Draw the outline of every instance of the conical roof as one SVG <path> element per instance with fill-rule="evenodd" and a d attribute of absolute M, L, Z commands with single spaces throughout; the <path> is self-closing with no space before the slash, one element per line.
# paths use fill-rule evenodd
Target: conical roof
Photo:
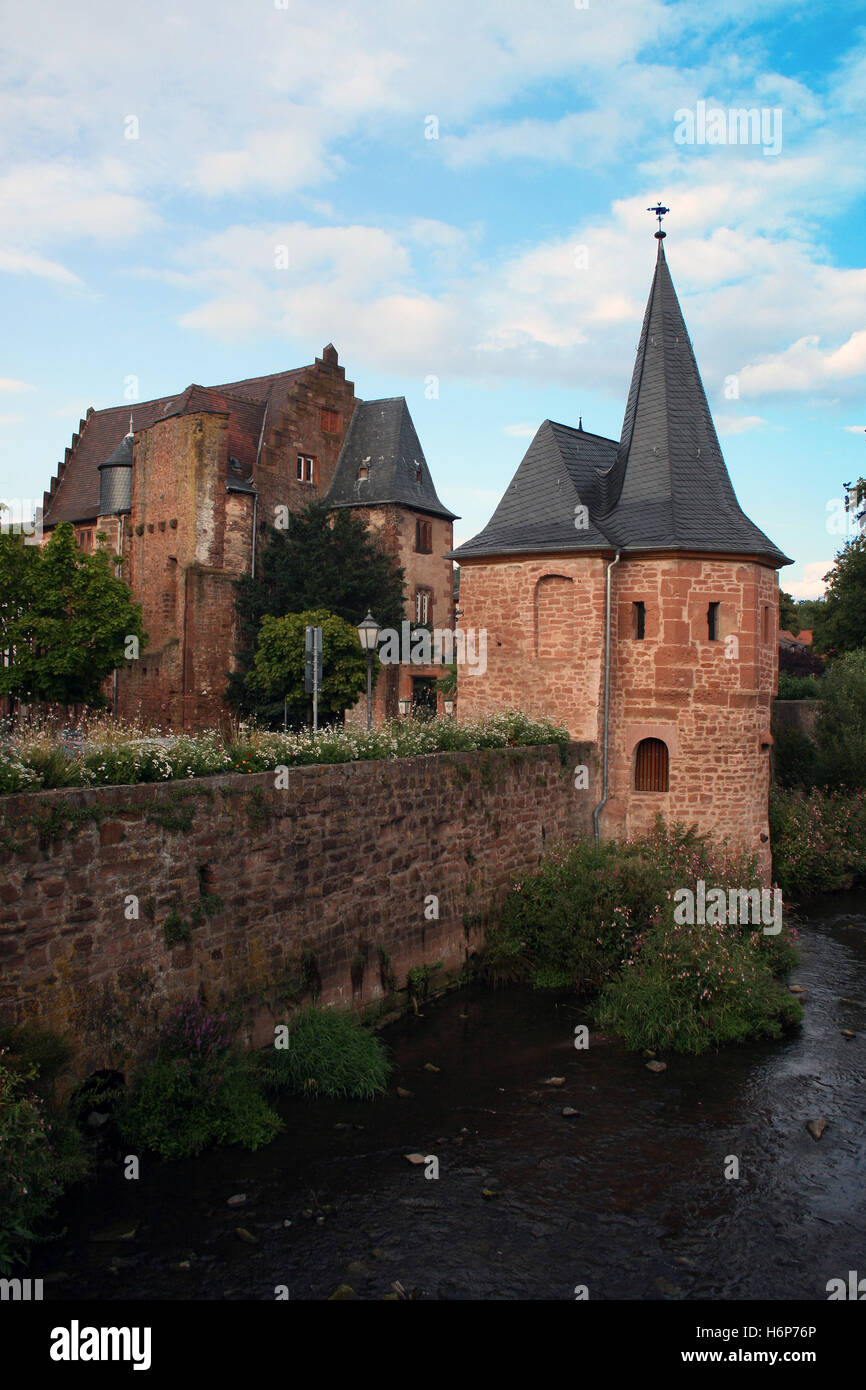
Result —
<path fill-rule="evenodd" d="M 341 451 L 332 483 L 325 500 L 330 507 L 397 504 L 451 520 L 456 518 L 439 500 L 405 398 L 398 397 L 360 403 L 355 408 Z"/>
<path fill-rule="evenodd" d="M 538 431 L 490 523 L 477 537 L 455 550 L 455 559 L 502 553 L 612 549 L 752 554 L 778 566 L 792 562 L 743 514 L 729 479 L 690 341 L 659 237 L 657 261 L 645 315 L 619 443 L 546 421 Z M 575 527 L 574 507 L 579 502 L 588 508 L 589 525 Z"/>

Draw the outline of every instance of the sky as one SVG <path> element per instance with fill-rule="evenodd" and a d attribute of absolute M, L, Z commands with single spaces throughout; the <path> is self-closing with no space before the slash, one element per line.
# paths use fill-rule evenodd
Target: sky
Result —
<path fill-rule="evenodd" d="M 545 417 L 618 438 L 656 251 L 651 204 L 667 205 L 665 250 L 740 505 L 796 563 L 780 572 L 783 589 L 813 598 L 846 536 L 842 484 L 866 473 L 866 0 L 715 0 L 437 0 L 377 0 L 373 6 L 305 0 L 190 0 L 129 8 L 94 0 L 81 7 L 44 0 L 37 9 L 3 0 L 0 66 L 0 279 L 0 499 L 40 499 L 88 405 L 100 408 L 300 366 L 333 341 L 361 399 L 405 395 L 442 502 L 456 513 L 455 544 L 485 525 Z"/>

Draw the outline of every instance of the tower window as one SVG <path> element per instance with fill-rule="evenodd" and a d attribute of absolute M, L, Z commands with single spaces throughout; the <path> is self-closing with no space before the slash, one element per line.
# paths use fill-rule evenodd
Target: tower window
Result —
<path fill-rule="evenodd" d="M 720 631 L 719 628 L 720 602 L 711 602 L 708 606 L 707 614 L 708 640 L 713 641 L 719 640 Z"/>
<path fill-rule="evenodd" d="M 762 611 L 762 641 L 765 645 L 769 643 L 770 637 L 770 605 L 764 605 Z"/>
<path fill-rule="evenodd" d="M 315 472 L 315 461 L 313 457 L 299 454 L 297 457 L 297 479 L 302 482 L 313 484 Z"/>
<path fill-rule="evenodd" d="M 661 740 L 654 738 L 647 738 L 638 743 L 635 754 L 634 781 L 634 790 L 640 792 L 667 792 L 669 788 L 669 757 L 667 745 Z"/>
<path fill-rule="evenodd" d="M 341 413 L 334 410 L 323 407 L 320 411 L 320 426 L 323 432 L 332 433 L 339 433 L 341 426 Z"/>
<path fill-rule="evenodd" d="M 432 522 L 417 520 L 416 523 L 416 533 L 415 550 L 419 553 L 432 553 Z"/>
<path fill-rule="evenodd" d="M 644 602 L 641 601 L 632 603 L 632 634 L 633 638 L 641 640 L 645 639 L 645 629 L 646 607 Z"/>

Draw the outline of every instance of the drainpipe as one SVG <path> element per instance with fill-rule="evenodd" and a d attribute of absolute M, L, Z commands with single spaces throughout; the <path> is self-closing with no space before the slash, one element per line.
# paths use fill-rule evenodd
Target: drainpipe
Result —
<path fill-rule="evenodd" d="M 606 572 L 605 629 L 605 674 L 603 740 L 603 794 L 602 799 L 593 810 L 593 823 L 595 844 L 599 843 L 600 836 L 599 825 L 599 816 L 608 799 L 609 712 L 610 698 L 610 645 L 611 623 L 611 570 L 619 562 L 621 553 L 618 549 L 613 560 L 608 564 Z"/>
<path fill-rule="evenodd" d="M 251 564 L 251 577 L 255 578 L 256 566 L 257 519 L 258 490 L 257 485 L 257 475 L 270 403 L 268 398 L 266 402 L 258 444 L 253 476 L 251 480 L 255 489 L 254 500 Z"/>

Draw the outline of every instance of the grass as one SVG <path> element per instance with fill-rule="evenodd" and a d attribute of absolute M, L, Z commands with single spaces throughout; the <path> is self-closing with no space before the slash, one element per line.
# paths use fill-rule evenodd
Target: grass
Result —
<path fill-rule="evenodd" d="M 289 1025 L 288 1047 L 268 1049 L 259 1056 L 266 1085 L 274 1089 L 283 1089 L 312 1098 L 316 1097 L 370 1099 L 384 1092 L 391 1069 L 383 1043 L 352 1015 L 335 1009 L 310 1006 L 296 1013 Z"/>

